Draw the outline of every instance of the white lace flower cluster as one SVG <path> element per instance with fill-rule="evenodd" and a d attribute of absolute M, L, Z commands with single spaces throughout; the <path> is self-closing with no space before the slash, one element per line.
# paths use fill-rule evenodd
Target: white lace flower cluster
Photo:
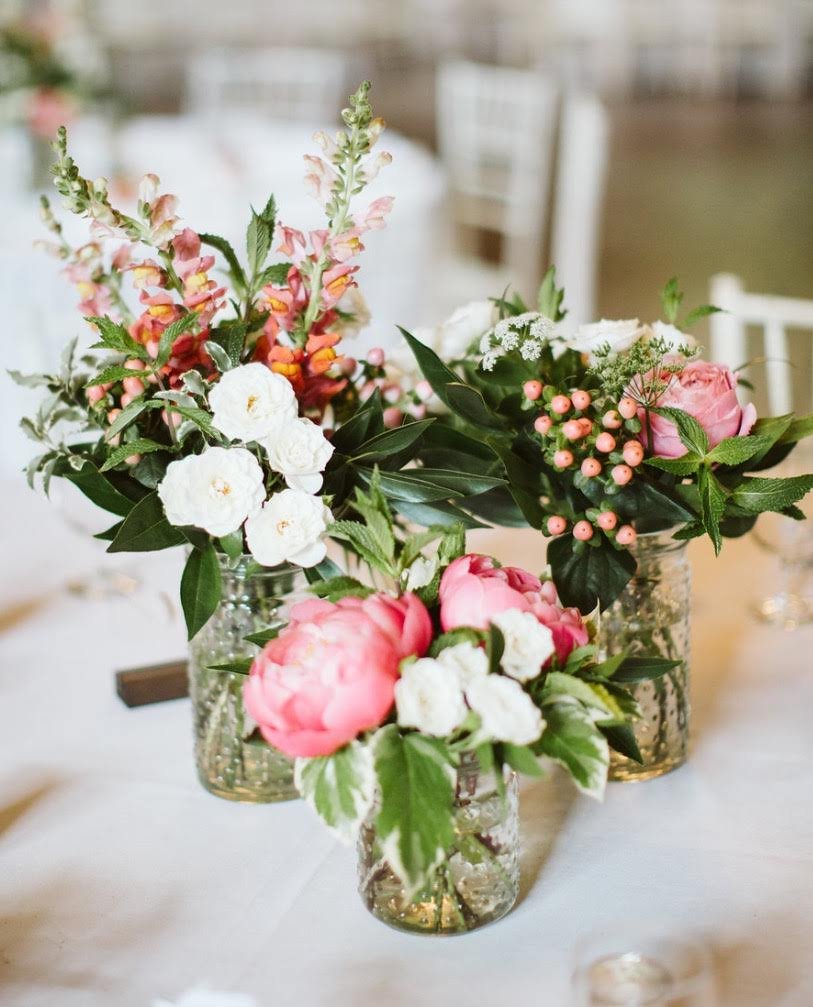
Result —
<path fill-rule="evenodd" d="M 321 489 L 324 470 L 334 450 L 319 426 L 299 416 L 296 398 L 289 381 L 260 363 L 250 363 L 226 372 L 209 395 L 213 426 L 231 441 L 260 445 L 271 469 L 285 478 L 288 488 L 266 499 L 265 474 L 256 454 L 244 446 L 214 447 L 171 463 L 158 490 L 168 521 L 173 525 L 198 527 L 219 538 L 245 527 L 247 545 L 257 562 L 270 567 L 287 561 L 305 567 L 317 564 L 325 557 L 324 533 L 332 518 L 329 510 L 316 494 Z"/>
<path fill-rule="evenodd" d="M 555 330 L 553 321 L 537 312 L 526 312 L 521 314 L 504 318 L 497 322 L 493 329 L 486 333 L 480 344 L 480 350 L 483 355 L 482 366 L 485 371 L 493 370 L 498 360 L 508 352 L 517 351 L 524 360 L 531 361 L 539 359 L 546 343 L 553 337 Z"/>
<path fill-rule="evenodd" d="M 478 715 L 483 739 L 520 745 L 531 744 L 539 738 L 546 725 L 540 711 L 522 685 L 538 676 L 542 667 L 555 651 L 551 630 L 542 625 L 532 613 L 511 610 L 496 615 L 493 621 L 503 632 L 505 647 L 500 663 L 503 674 L 490 672 L 488 659 L 484 650 L 470 642 L 462 642 L 443 649 L 436 658 L 421 658 L 405 665 L 395 689 L 398 724 L 437 737 L 448 736 L 463 725 L 471 711 Z"/>

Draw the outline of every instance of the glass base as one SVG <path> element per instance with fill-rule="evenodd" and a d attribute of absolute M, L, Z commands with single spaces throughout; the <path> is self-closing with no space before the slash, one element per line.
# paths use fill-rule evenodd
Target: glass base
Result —
<path fill-rule="evenodd" d="M 649 762 L 645 760 L 643 765 L 637 763 L 612 751 L 608 776 L 608 780 L 612 782 L 641 782 L 663 776 L 679 768 L 686 762 L 687 756 L 685 752 L 665 758 L 658 762 Z"/>
<path fill-rule="evenodd" d="M 263 742 L 237 742 L 228 750 L 223 750 L 217 759 L 208 762 L 204 765 L 198 764 L 198 779 L 206 790 L 220 798 L 241 803 L 275 803 L 298 799 L 299 794 L 294 785 L 293 774 L 293 762 L 286 756 L 270 748 Z"/>

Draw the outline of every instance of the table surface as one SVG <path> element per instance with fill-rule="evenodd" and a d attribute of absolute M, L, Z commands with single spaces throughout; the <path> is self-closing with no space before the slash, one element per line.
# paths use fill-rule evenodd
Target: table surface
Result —
<path fill-rule="evenodd" d="M 1 663 L 0 857 L 3 894 L 0 928 L 0 1000 L 7 1007 L 144 1007 L 159 997 L 174 1001 L 195 984 L 251 994 L 259 1004 L 345 1007 L 427 1005 L 567 1004 L 572 950 L 585 936 L 619 922 L 654 923 L 680 935 L 704 935 L 714 952 L 722 1005 L 733 1007 L 808 1007 L 813 1000 L 813 884 L 809 709 L 813 708 L 813 630 L 786 632 L 754 623 L 747 606 L 770 580 L 772 561 L 749 540 L 729 541 L 716 562 L 703 543 L 694 543 L 693 740 L 690 763 L 668 777 L 642 784 L 611 784 L 602 805 L 583 798 L 558 771 L 525 787 L 522 798 L 522 893 L 515 910 L 497 925 L 452 941 L 398 934 L 369 917 L 355 893 L 355 853 L 337 843 L 302 802 L 265 807 L 231 804 L 204 793 L 194 777 L 188 700 L 128 710 L 114 694 L 114 669 L 182 656 L 185 644 L 175 601 L 179 558 L 170 553 L 140 557 L 104 557 L 91 542 L 68 530 L 60 512 L 16 483 L 1 487 L 5 574 L 0 592 Z M 541 565 L 542 541 L 531 533 L 479 532 L 470 544 L 532 567 Z M 144 583 L 131 598 L 91 598 L 74 593 L 84 583 L 101 584 L 98 567 L 135 570 Z"/>

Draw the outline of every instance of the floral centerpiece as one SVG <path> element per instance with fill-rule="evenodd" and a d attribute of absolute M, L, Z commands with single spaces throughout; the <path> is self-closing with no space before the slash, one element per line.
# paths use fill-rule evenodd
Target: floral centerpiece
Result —
<path fill-rule="evenodd" d="M 254 660 L 245 686 L 247 707 L 268 743 L 296 758 L 296 783 L 301 793 L 337 835 L 358 840 L 360 892 L 371 912 L 390 925 L 419 932 L 461 933 L 501 917 L 513 906 L 519 882 L 515 772 L 540 775 L 540 755 L 563 764 L 580 790 L 597 799 L 603 795 L 611 745 L 637 755 L 629 723 L 638 713 L 626 683 L 655 678 L 671 667 L 670 662 L 623 655 L 599 662 L 591 626 L 576 609 L 562 607 L 553 583 L 484 556 L 467 554 L 461 526 L 438 527 L 406 537 L 399 531 L 377 480 L 368 494 L 357 490 L 355 507 L 364 520 L 343 520 L 333 531 L 363 554 L 378 579 L 386 579 L 390 590 L 374 589 L 340 573 L 311 586 L 318 597 L 293 607 L 288 626 L 273 636 Z M 426 558 L 421 551 L 439 539 L 436 555 Z"/>
<path fill-rule="evenodd" d="M 29 481 L 65 478 L 116 519 L 101 535 L 110 552 L 141 552 L 183 546 L 189 551 L 181 582 L 181 601 L 192 646 L 192 682 L 206 682 L 197 695 L 199 770 L 215 761 L 213 789 L 228 795 L 256 752 L 226 747 L 226 739 L 254 734 L 254 726 L 243 718 L 237 680 L 231 681 L 232 701 L 224 699 L 223 676 L 206 677 L 204 667 L 234 660 L 249 647 L 243 637 L 282 616 L 281 599 L 292 593 L 299 570 L 316 568 L 326 555 L 325 534 L 334 517 L 339 519 L 355 486 L 369 484 L 375 468 L 404 507 L 415 501 L 465 497 L 479 488 L 463 485 L 457 472 L 400 473 L 432 420 L 388 430 L 381 395 L 373 392 L 362 404 L 359 392 L 377 371 L 376 357 L 360 363 L 341 352 L 341 341 L 367 321 L 356 278 L 365 232 L 382 227 L 393 200 L 383 197 L 356 211 L 358 197 L 390 155 L 371 153 L 384 124 L 372 114 L 365 82 L 342 114 L 346 128 L 333 137 L 316 134 L 325 157 L 306 155 L 306 185 L 324 208 L 327 226 L 307 234 L 278 221 L 274 197 L 249 217 L 244 260 L 223 238 L 182 225 L 175 195 L 160 192 L 158 178 L 148 174 L 141 183 L 136 211 L 131 216 L 112 204 L 105 179 L 87 180 L 70 157 L 64 127 L 56 143 L 55 184 L 69 210 L 90 220 L 90 241 L 71 248 L 47 199 L 42 198 L 43 218 L 53 238 L 47 245 L 81 295 L 80 309 L 98 339 L 78 360 L 74 343 L 67 348 L 59 374 L 13 377 L 48 393 L 36 416 L 22 422 L 27 433 L 44 448 L 28 467 Z M 483 477 L 479 489 L 488 489 L 501 480 Z"/>
<path fill-rule="evenodd" d="M 804 516 L 796 504 L 813 486 L 813 475 L 774 479 L 760 474 L 786 457 L 797 441 L 813 433 L 813 416 L 758 418 L 753 404 L 741 404 L 737 394 L 739 375 L 726 366 L 699 360 L 699 348 L 685 330 L 716 308 L 704 305 L 679 320 L 682 296 L 674 279 L 663 290 L 664 319 L 649 326 L 634 320 L 594 323 L 569 334 L 564 323 L 563 296 L 551 269 L 540 287 L 537 310 L 529 310 L 518 296 L 494 299 L 491 316 L 456 358 L 445 361 L 425 342 L 405 332 L 405 337 L 446 416 L 447 432 L 434 428 L 430 455 L 445 436 L 461 457 L 460 466 L 504 476 L 506 485 L 471 503 L 468 513 L 496 524 L 528 524 L 551 538 L 546 555 L 563 602 L 586 611 L 616 605 L 604 622 L 604 644 L 611 650 L 634 645 L 684 662 L 681 668 L 646 690 L 655 711 L 641 723 L 639 739 L 646 743 L 645 773 L 674 767 L 684 759 L 689 707 L 685 660 L 688 643 L 688 570 L 681 542 L 706 534 L 718 553 L 724 538 L 747 533 L 763 511 L 776 511 L 796 519 Z M 479 304 L 466 314 L 470 320 L 484 318 Z"/>

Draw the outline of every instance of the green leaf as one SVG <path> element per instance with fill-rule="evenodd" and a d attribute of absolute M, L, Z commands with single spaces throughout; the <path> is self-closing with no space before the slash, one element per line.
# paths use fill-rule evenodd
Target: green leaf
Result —
<path fill-rule="evenodd" d="M 156 368 L 163 367 L 171 357 L 173 345 L 179 337 L 190 330 L 198 321 L 198 316 L 196 312 L 190 311 L 166 327 L 163 331 L 160 338 L 158 352 L 155 362 Z"/>
<path fill-rule="evenodd" d="M 663 471 L 682 477 L 696 473 L 703 462 L 703 457 L 691 451 L 678 458 L 652 457 L 646 459 L 646 464 Z"/>
<path fill-rule="evenodd" d="M 210 541 L 204 550 L 193 549 L 189 555 L 181 578 L 180 595 L 188 633 L 190 641 L 208 621 L 215 611 L 220 601 L 222 588 L 219 560 L 213 546 Z"/>
<path fill-rule="evenodd" d="M 115 537 L 123 522 L 120 521 L 101 532 L 94 534 L 92 538 L 102 541 L 111 542 Z"/>
<path fill-rule="evenodd" d="M 133 339 L 126 328 L 108 317 L 90 316 L 85 316 L 85 320 L 95 326 L 101 337 L 101 341 L 94 348 L 102 347 L 124 353 L 139 359 L 147 359 L 149 355 L 144 346 Z"/>
<path fill-rule="evenodd" d="M 340 520 L 332 523 L 328 531 L 329 536 L 335 540 L 344 541 L 350 544 L 354 551 L 367 563 L 386 574 L 394 575 L 392 558 L 379 540 L 375 531 L 360 522 L 347 520 Z"/>
<path fill-rule="evenodd" d="M 126 378 L 135 377 L 142 379 L 146 376 L 145 371 L 132 368 L 128 368 L 122 364 L 114 364 L 106 367 L 101 371 L 88 378 L 85 383 L 85 387 L 89 387 L 101 384 L 118 382 Z"/>
<path fill-rule="evenodd" d="M 621 725 L 601 726 L 600 730 L 607 740 L 611 749 L 616 751 L 639 764 L 643 764 L 643 759 L 632 727 L 627 724 Z"/>
<path fill-rule="evenodd" d="M 219 538 L 219 543 L 223 551 L 228 558 L 232 560 L 236 560 L 242 556 L 244 549 L 243 534 L 242 529 L 238 529 L 230 534 Z"/>
<path fill-rule="evenodd" d="M 258 290 L 267 285 L 284 286 L 287 284 L 287 277 L 292 265 L 292 262 L 278 262 L 267 266 L 262 272 L 258 278 L 256 285 Z"/>
<path fill-rule="evenodd" d="M 231 319 L 221 323 L 212 336 L 212 341 L 223 347 L 230 361 L 231 366 L 235 367 L 240 364 L 247 334 L 246 324 L 240 319 Z"/>
<path fill-rule="evenodd" d="M 636 561 L 628 550 L 615 550 L 609 542 L 604 542 L 598 547 L 585 549 L 581 553 L 574 551 L 575 539 L 566 535 L 554 539 L 548 543 L 547 556 L 560 597 L 565 606 L 575 606 L 583 612 L 590 612 L 599 604 L 604 610 L 618 597 L 636 571 Z"/>
<path fill-rule="evenodd" d="M 487 631 L 486 642 L 486 649 L 489 661 L 489 669 L 491 673 L 496 674 L 500 672 L 500 662 L 503 656 L 505 648 L 505 640 L 502 632 L 495 624 L 491 624 Z"/>
<path fill-rule="evenodd" d="M 107 430 L 105 434 L 105 439 L 110 442 L 114 436 L 118 434 L 137 418 L 148 406 L 148 401 L 142 398 L 138 398 L 127 405 L 116 418 Z"/>
<path fill-rule="evenodd" d="M 785 478 L 769 478 L 747 477 L 733 490 L 729 499 L 739 508 L 751 514 L 756 514 L 768 511 L 781 511 L 800 500 L 813 488 L 813 475 L 799 475 Z"/>
<path fill-rule="evenodd" d="M 317 584 L 324 580 L 328 580 L 334 577 L 342 575 L 342 570 L 336 563 L 327 557 L 314 567 L 310 567 L 303 570 L 309 585 Z"/>
<path fill-rule="evenodd" d="M 267 221 L 259 214 L 253 211 L 246 235 L 246 248 L 249 266 L 252 276 L 256 276 L 262 269 L 270 249 L 271 235 Z"/>
<path fill-rule="evenodd" d="M 406 330 L 399 325 L 399 329 L 413 353 L 423 375 L 429 383 L 435 393 L 448 408 L 452 409 L 447 392 L 447 385 L 452 384 L 460 384 L 460 377 L 447 367 L 434 351 L 413 336 Z"/>
<path fill-rule="evenodd" d="M 78 472 L 69 471 L 65 473 L 65 478 L 74 484 L 89 499 L 95 504 L 108 512 L 124 517 L 128 515 L 133 508 L 134 502 L 116 489 L 90 462 L 86 462 Z"/>
<path fill-rule="evenodd" d="M 689 328 L 701 319 L 716 313 L 720 313 L 724 310 L 716 306 L 707 304 L 701 305 L 689 312 L 679 327 L 684 331 Z"/>
<path fill-rule="evenodd" d="M 432 871 L 441 861 L 454 840 L 454 824 L 453 809 L 455 774 L 447 748 L 442 741 L 416 733 L 402 735 L 394 724 L 377 732 L 374 749 L 375 767 L 382 802 L 375 822 L 385 858 L 390 863 L 410 894 L 416 892 L 428 879 Z"/>
<path fill-rule="evenodd" d="M 399 500 L 393 502 L 399 514 L 411 522 L 421 526 L 462 524 L 467 529 L 483 528 L 488 527 L 454 505 L 440 501 L 431 503 L 409 502 Z M 479 496 L 474 500 L 480 500 Z"/>
<path fill-rule="evenodd" d="M 358 409 L 356 413 L 333 434 L 332 443 L 336 452 L 350 456 L 362 444 L 383 430 L 383 411 L 381 401 L 380 391 L 376 390 L 374 394 Z"/>
<path fill-rule="evenodd" d="M 429 652 L 429 656 L 433 657 L 437 657 L 444 649 L 464 642 L 471 643 L 476 646 L 480 644 L 484 638 L 484 632 L 472 629 L 469 627 L 460 627 L 441 634 L 432 641 Z"/>
<path fill-rule="evenodd" d="M 797 418 L 794 418 L 786 430 L 779 438 L 780 443 L 795 443 L 809 436 L 813 435 L 813 412 Z"/>
<path fill-rule="evenodd" d="M 34 388 L 43 387 L 49 387 L 54 384 L 54 380 L 51 376 L 44 374 L 24 374 L 18 370 L 8 369 L 6 372 L 14 383 L 22 387 Z"/>
<path fill-rule="evenodd" d="M 245 636 L 243 639 L 263 649 L 266 644 L 277 637 L 284 626 L 278 625 Z"/>
<path fill-rule="evenodd" d="M 385 472 L 381 474 L 381 484 L 383 492 L 393 501 L 403 501 L 415 503 L 442 501 L 455 496 L 461 496 L 462 493 L 453 491 L 444 486 L 432 482 L 415 474 L 411 471 L 395 473 Z M 368 484 L 372 477 L 371 470 L 359 467 L 356 471 L 361 481 Z"/>
<path fill-rule="evenodd" d="M 529 522 L 509 488 L 497 488 L 467 500 L 465 505 L 470 512 L 494 525 L 503 528 L 511 528 L 528 527 Z M 536 515 L 535 509 L 532 513 Z"/>
<path fill-rule="evenodd" d="M 707 461 L 732 466 L 738 466 L 759 454 L 763 454 L 772 446 L 772 441 L 769 437 L 749 436 L 735 436 L 722 440 L 707 455 Z"/>
<path fill-rule="evenodd" d="M 362 823 L 371 809 L 375 793 L 375 776 L 370 746 L 354 741 L 327 757 L 305 758 L 297 759 L 295 765 L 295 784 L 304 800 L 316 811 L 331 831 L 346 841 L 354 839 Z"/>
<path fill-rule="evenodd" d="M 181 530 L 169 524 L 167 520 L 157 492 L 152 492 L 141 499 L 129 512 L 116 536 L 107 551 L 112 552 L 130 551 L 134 552 L 159 550 L 183 544 L 187 540 Z"/>
<path fill-rule="evenodd" d="M 477 427 L 482 427 L 488 429 L 502 429 L 504 425 L 500 419 L 487 405 L 481 393 L 475 389 L 457 381 L 446 386 L 447 403 L 450 409 L 467 422 Z"/>
<path fill-rule="evenodd" d="M 546 675 L 542 696 L 543 701 L 556 700 L 557 697 L 569 696 L 575 699 L 585 706 L 599 710 L 608 717 L 614 717 L 618 715 L 618 710 L 607 696 L 590 684 L 572 675 L 559 672 L 551 672 Z"/>
<path fill-rule="evenodd" d="M 672 324 L 676 323 L 681 304 L 684 294 L 679 290 L 677 277 L 672 277 L 667 283 L 661 293 L 661 299 L 665 320 Z"/>
<path fill-rule="evenodd" d="M 688 450 L 704 458 L 709 448 L 707 435 L 697 420 L 683 410 L 670 407 L 653 407 L 651 411 L 672 421 L 675 425 L 681 441 Z"/>
<path fill-rule="evenodd" d="M 346 597 L 355 597 L 364 598 L 375 593 L 374 589 L 349 576 L 343 575 L 314 583 L 311 587 L 311 592 L 318 597 L 334 602 Z"/>
<path fill-rule="evenodd" d="M 589 713 L 575 702 L 559 702 L 545 707 L 545 728 L 541 737 L 533 746 L 537 754 L 552 758 L 567 769 L 579 790 L 592 797 L 599 799 L 603 797 L 609 764 L 609 747 L 606 739 L 594 723 Z"/>
<path fill-rule="evenodd" d="M 136 454 L 143 455 L 159 451 L 171 450 L 167 445 L 158 443 L 146 438 L 139 438 L 120 445 L 111 452 L 99 471 L 104 472 L 114 468 L 126 459 Z"/>
<path fill-rule="evenodd" d="M 202 243 L 214 248 L 221 253 L 226 261 L 232 278 L 239 287 L 245 289 L 246 285 L 245 275 L 234 250 L 230 243 L 225 239 L 219 236 L 207 233 L 201 233 L 199 236 Z"/>
<path fill-rule="evenodd" d="M 563 320 L 568 312 L 561 307 L 565 292 L 563 288 L 556 288 L 556 266 L 551 266 L 546 272 L 538 291 L 537 300 L 538 309 L 541 314 L 555 322 Z"/>
<path fill-rule="evenodd" d="M 383 431 L 367 440 L 354 451 L 352 456 L 354 460 L 362 460 L 366 463 L 382 458 L 410 447 L 422 438 L 425 431 L 435 422 L 435 417 L 421 421 L 411 422 L 397 428 Z"/>
<path fill-rule="evenodd" d="M 253 658 L 246 658 L 207 666 L 207 670 L 248 676 L 253 662 Z"/>
<path fill-rule="evenodd" d="M 504 742 L 501 746 L 502 755 L 505 762 L 518 773 L 529 776 L 536 777 L 544 776 L 544 772 L 532 750 L 526 746 L 519 746 Z"/>
<path fill-rule="evenodd" d="M 720 530 L 720 524 L 725 510 L 727 493 L 711 471 L 705 467 L 700 470 L 698 477 L 698 490 L 700 499 L 701 519 L 707 534 L 712 540 L 717 555 L 722 547 L 722 538 Z"/>
<path fill-rule="evenodd" d="M 203 347 L 212 359 L 219 372 L 224 373 L 231 369 L 233 365 L 229 353 L 218 343 L 212 340 L 208 340 L 204 342 Z"/>
<path fill-rule="evenodd" d="M 681 662 L 656 657 L 644 656 L 625 657 L 611 676 L 613 683 L 636 683 L 655 679 L 660 677 L 679 666 Z"/>

